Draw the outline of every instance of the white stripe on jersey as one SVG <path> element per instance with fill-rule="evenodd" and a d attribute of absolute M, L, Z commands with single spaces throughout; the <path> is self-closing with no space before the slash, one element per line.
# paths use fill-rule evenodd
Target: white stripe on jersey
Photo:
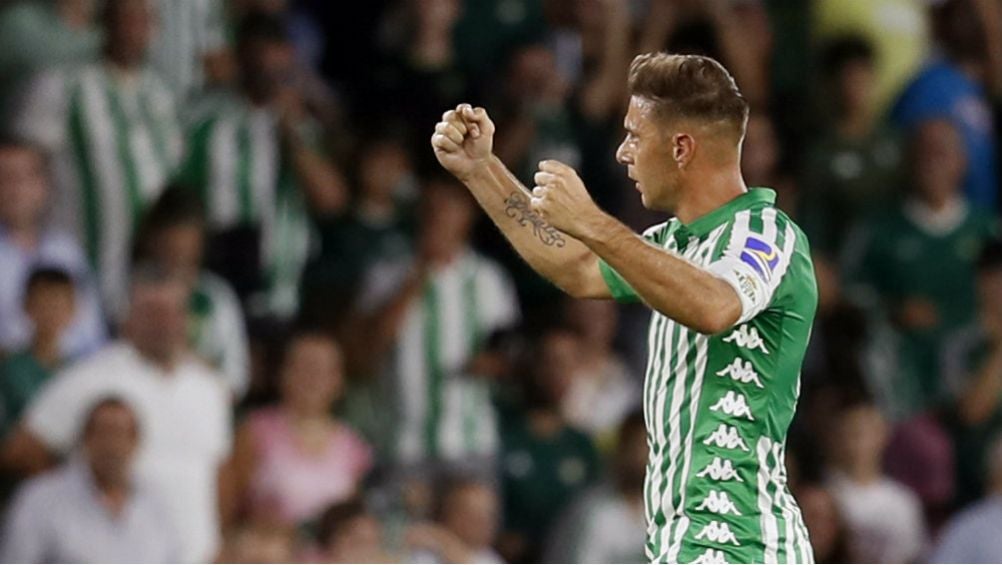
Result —
<path fill-rule="evenodd" d="M 760 437 L 756 447 L 759 468 L 757 476 L 758 490 L 758 503 L 760 515 L 760 526 L 765 548 L 763 559 L 763 563 L 778 563 L 778 521 L 773 512 L 773 502 L 768 490 L 772 479 L 768 461 L 771 451 L 771 440 L 767 437 Z"/>
<path fill-rule="evenodd" d="M 208 148 L 211 171 L 211 177 L 208 182 L 208 201 L 210 221 L 215 228 L 226 228 L 234 226 L 239 221 L 240 207 L 237 184 L 239 155 L 239 145 L 237 141 L 237 121 L 226 115 L 221 115 L 212 123 Z"/>

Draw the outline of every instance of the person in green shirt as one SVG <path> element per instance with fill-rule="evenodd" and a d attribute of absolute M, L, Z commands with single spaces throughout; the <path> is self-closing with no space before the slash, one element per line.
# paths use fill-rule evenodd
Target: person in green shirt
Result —
<path fill-rule="evenodd" d="M 948 121 L 931 120 L 917 126 L 910 146 L 912 188 L 897 205 L 877 212 L 859 228 L 847 248 L 845 263 L 848 297 L 866 306 L 880 319 L 888 321 L 898 339 L 893 361 L 896 367 L 885 382 L 874 383 L 885 409 L 894 417 L 907 417 L 946 400 L 947 391 L 940 370 L 940 352 L 947 334 L 973 321 L 975 313 L 974 267 L 977 256 L 986 240 L 996 232 L 996 220 L 989 212 L 970 205 L 961 192 L 966 163 L 958 133 Z"/>
<path fill-rule="evenodd" d="M 24 410 L 35 395 L 50 378 L 61 363 L 60 339 L 74 319 L 75 311 L 75 290 L 72 278 L 64 271 L 53 268 L 39 267 L 28 277 L 24 308 L 34 327 L 34 335 L 30 347 L 7 357 L 0 365 L 0 401 L 3 407 L 2 430 L 4 434 L 18 422 Z"/>
<path fill-rule="evenodd" d="M 500 460 L 505 524 L 500 544 L 501 553 L 511 562 L 539 562 L 549 531 L 570 502 L 599 477 L 599 460 L 597 450 L 586 434 L 569 426 L 561 413 L 560 406 L 578 364 L 581 344 L 572 333 L 562 330 L 551 330 L 540 338 L 531 358 L 536 360 L 536 368 L 523 382 L 523 405 L 501 423 L 502 455 Z"/>

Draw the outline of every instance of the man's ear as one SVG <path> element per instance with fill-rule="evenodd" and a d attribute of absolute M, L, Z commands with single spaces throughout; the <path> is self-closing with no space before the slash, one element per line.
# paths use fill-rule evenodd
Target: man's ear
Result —
<path fill-rule="evenodd" d="M 672 138 L 672 156 L 679 170 L 684 169 L 694 156 L 695 148 L 695 140 L 691 135 L 684 133 L 677 133 Z"/>

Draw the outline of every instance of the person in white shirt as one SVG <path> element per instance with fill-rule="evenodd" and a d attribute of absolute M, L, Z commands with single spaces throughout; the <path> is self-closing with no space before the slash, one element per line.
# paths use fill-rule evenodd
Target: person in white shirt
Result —
<path fill-rule="evenodd" d="M 441 493 L 437 522 L 413 525 L 407 532 L 406 538 L 413 550 L 410 561 L 414 563 L 504 563 L 503 559 L 492 547 L 498 532 L 500 517 L 500 502 L 494 487 L 485 481 L 472 478 L 459 478 L 447 482 Z"/>
<path fill-rule="evenodd" d="M 69 453 L 88 408 L 98 398 L 117 394 L 135 406 L 145 440 L 137 459 L 137 474 L 167 503 L 171 521 L 181 541 L 180 561 L 199 562 L 213 559 L 218 547 L 217 473 L 230 451 L 232 441 L 230 395 L 221 377 L 186 350 L 188 285 L 164 271 L 145 266 L 134 270 L 130 304 L 121 340 L 55 376 L 30 405 L 19 427 L 11 434 L 0 453 L 0 462 L 9 469 L 29 473 L 47 468 L 59 456 Z"/>
<path fill-rule="evenodd" d="M 13 502 L 5 524 L 1 556 L 6 563 L 119 563 L 162 563 L 178 561 L 180 545 L 162 501 L 146 484 L 135 480 L 133 470 L 136 454 L 142 442 L 143 433 L 136 413 L 128 403 L 117 397 L 105 397 L 90 408 L 80 434 L 80 455 L 58 469 L 33 479 L 24 484 Z"/>
<path fill-rule="evenodd" d="M 998 435 L 987 454 L 990 482 L 989 491 L 983 499 L 960 513 L 945 526 L 937 547 L 931 556 L 929 563 L 1002 563 L 1002 504 L 1002 435 Z"/>
<path fill-rule="evenodd" d="M 832 472 L 828 480 L 828 484 L 847 526 L 849 553 L 854 562 L 887 563 L 904 563 L 913 562 L 922 555 L 927 537 L 921 505 L 915 493 L 885 475 L 882 466 L 883 453 L 888 440 L 888 425 L 874 404 L 860 401 L 844 409 L 840 414 L 833 435 Z"/>

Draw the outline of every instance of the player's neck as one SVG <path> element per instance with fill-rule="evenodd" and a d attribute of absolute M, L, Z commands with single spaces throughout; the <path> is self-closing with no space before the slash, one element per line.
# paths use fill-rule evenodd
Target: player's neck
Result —
<path fill-rule="evenodd" d="M 675 214 L 683 224 L 688 224 L 725 205 L 748 190 L 738 166 L 720 169 L 714 169 L 692 175 L 692 180 L 675 210 Z"/>

